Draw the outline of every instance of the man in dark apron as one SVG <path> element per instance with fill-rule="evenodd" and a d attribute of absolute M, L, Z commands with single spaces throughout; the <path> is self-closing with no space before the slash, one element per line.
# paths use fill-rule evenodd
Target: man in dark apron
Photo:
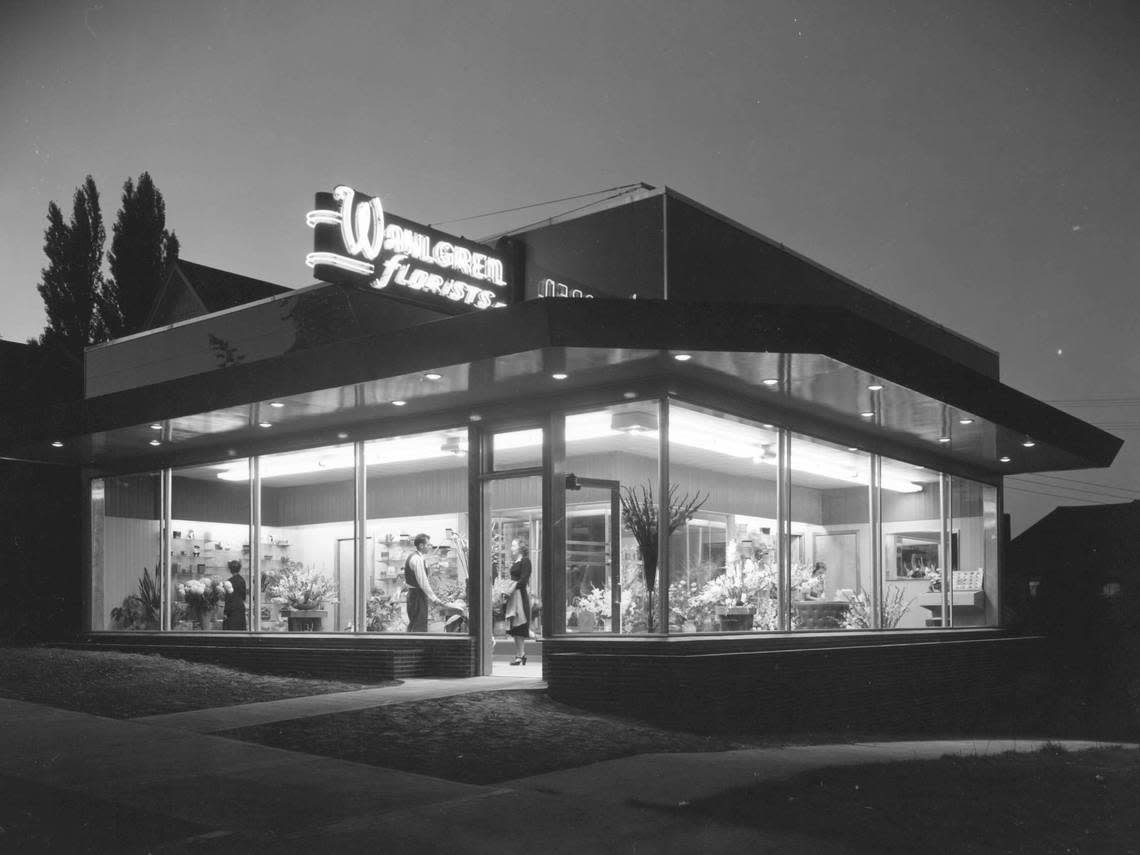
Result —
<path fill-rule="evenodd" d="M 408 589 L 407 600 L 407 609 L 409 620 L 408 632 L 427 632 L 428 626 L 429 601 L 443 605 L 443 601 L 432 590 L 428 579 L 425 555 L 431 550 L 430 537 L 426 534 L 418 534 L 413 541 L 416 551 L 409 555 L 405 562 L 404 575 Z"/>

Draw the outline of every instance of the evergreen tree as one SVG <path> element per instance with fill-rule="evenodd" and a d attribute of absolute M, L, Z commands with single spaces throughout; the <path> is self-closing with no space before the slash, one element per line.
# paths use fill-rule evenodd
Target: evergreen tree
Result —
<path fill-rule="evenodd" d="M 109 258 L 111 277 L 100 311 L 110 339 L 139 331 L 145 321 L 169 264 L 178 258 L 179 244 L 176 235 L 165 228 L 165 204 L 161 192 L 156 188 L 150 175 L 144 171 L 135 185 L 129 177 L 123 186 L 122 205 L 115 224 Z"/>
<path fill-rule="evenodd" d="M 44 249 L 50 264 L 41 271 L 42 279 L 37 289 L 44 301 L 48 322 L 40 343 L 54 344 L 77 360 L 81 360 L 84 347 L 106 338 L 98 307 L 105 298 L 105 286 L 102 270 L 105 236 L 98 191 L 92 177 L 88 175 L 84 184 L 75 191 L 71 224 L 65 223 L 60 208 L 53 202 L 49 203 Z"/>

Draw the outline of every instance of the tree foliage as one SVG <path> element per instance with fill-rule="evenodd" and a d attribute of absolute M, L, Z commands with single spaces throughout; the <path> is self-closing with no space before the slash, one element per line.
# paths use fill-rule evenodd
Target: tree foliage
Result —
<path fill-rule="evenodd" d="M 87 345 L 103 340 L 105 332 L 99 308 L 106 296 L 102 267 L 105 236 L 98 191 L 93 178 L 89 174 L 83 185 L 75 191 L 71 223 L 65 223 L 61 209 L 53 202 L 49 203 L 44 249 L 50 264 L 41 270 L 42 278 L 37 288 L 44 301 L 48 322 L 41 339 L 42 344 L 54 344 L 77 360 L 82 358 L 83 350 Z"/>
<path fill-rule="evenodd" d="M 144 171 L 135 184 L 129 177 L 123 186 L 122 203 L 113 231 L 111 249 L 108 255 L 111 275 L 106 291 L 107 299 L 100 308 L 109 338 L 114 338 L 141 330 L 169 264 L 178 258 L 179 244 L 176 234 L 166 229 L 165 201 L 148 172 Z"/>

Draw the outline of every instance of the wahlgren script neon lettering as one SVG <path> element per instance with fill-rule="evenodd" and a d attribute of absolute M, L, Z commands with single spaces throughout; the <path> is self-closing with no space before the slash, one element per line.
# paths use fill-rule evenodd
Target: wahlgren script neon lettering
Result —
<path fill-rule="evenodd" d="M 382 262 L 379 274 L 369 285 L 377 289 L 385 289 L 391 283 L 434 294 L 481 309 L 489 308 L 497 304 L 496 293 L 459 280 L 449 279 L 415 264 L 419 262 L 501 287 L 505 286 L 502 260 L 441 240 L 433 242 L 428 235 L 392 223 L 386 224 L 381 200 L 375 197 L 355 203 L 355 190 L 344 185 L 334 188 L 333 197 L 340 205 L 339 210 L 313 210 L 306 215 L 306 224 L 313 228 L 320 224 L 338 225 L 347 256 L 328 252 L 311 252 L 306 257 L 307 266 L 325 264 L 367 277 L 377 274 L 375 262 L 383 250 L 393 253 Z"/>

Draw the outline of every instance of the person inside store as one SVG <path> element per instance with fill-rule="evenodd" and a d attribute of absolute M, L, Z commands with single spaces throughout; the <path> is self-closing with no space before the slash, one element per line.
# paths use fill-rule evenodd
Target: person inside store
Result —
<path fill-rule="evenodd" d="M 818 600 L 824 598 L 827 569 L 825 562 L 818 560 L 814 565 L 808 584 L 804 590 L 805 599 L 812 600 Z"/>
<path fill-rule="evenodd" d="M 509 574 L 514 587 L 509 593 L 504 615 L 508 623 L 508 633 L 512 638 L 515 648 L 515 657 L 509 664 L 513 666 L 526 664 L 525 643 L 530 634 L 531 605 L 528 589 L 528 585 L 532 572 L 532 567 L 529 555 L 529 546 L 523 541 L 517 538 L 511 541 L 511 554 L 513 561 Z"/>
<path fill-rule="evenodd" d="M 413 540 L 415 551 L 409 555 L 405 562 L 404 573 L 408 591 L 407 596 L 408 632 L 428 632 L 429 602 L 443 605 L 443 600 L 436 595 L 431 586 L 427 572 L 426 557 L 432 549 L 429 535 L 420 533 Z"/>
<path fill-rule="evenodd" d="M 225 596 L 223 629 L 242 631 L 246 630 L 246 608 L 247 586 L 245 580 L 241 575 L 242 565 L 240 560 L 230 560 L 227 565 L 231 574 L 228 580 L 232 589 Z"/>

